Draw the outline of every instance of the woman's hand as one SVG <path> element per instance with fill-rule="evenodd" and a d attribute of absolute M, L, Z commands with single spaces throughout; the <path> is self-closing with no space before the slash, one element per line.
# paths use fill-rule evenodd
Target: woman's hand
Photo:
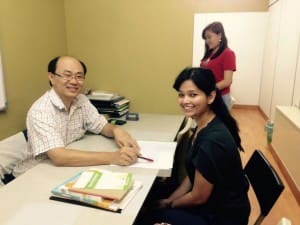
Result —
<path fill-rule="evenodd" d="M 169 208 L 171 205 L 172 201 L 169 199 L 162 199 L 158 201 L 157 204 L 157 208 Z"/>

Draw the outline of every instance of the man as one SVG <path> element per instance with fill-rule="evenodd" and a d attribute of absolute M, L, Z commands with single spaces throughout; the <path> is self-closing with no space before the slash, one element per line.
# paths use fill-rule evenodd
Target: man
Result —
<path fill-rule="evenodd" d="M 28 131 L 28 158 L 15 168 L 13 175 L 17 176 L 43 159 L 49 158 L 55 166 L 85 166 L 105 164 L 130 165 L 136 161 L 139 154 L 139 148 L 136 141 L 124 130 L 116 126 L 109 124 L 105 118 L 99 114 L 96 108 L 89 102 L 88 98 L 81 93 L 87 69 L 83 62 L 70 56 L 63 56 L 55 58 L 49 62 L 48 69 L 48 78 L 50 83 L 51 89 L 47 92 L 33 104 L 28 113 L 26 122 Z M 111 152 L 95 152 L 83 151 L 72 149 L 66 149 L 67 145 L 83 137 L 86 131 L 88 131 L 108 137 L 114 138 L 120 150 Z"/>

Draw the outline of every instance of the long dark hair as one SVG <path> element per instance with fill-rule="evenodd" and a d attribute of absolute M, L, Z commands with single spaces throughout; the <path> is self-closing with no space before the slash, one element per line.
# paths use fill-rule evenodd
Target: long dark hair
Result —
<path fill-rule="evenodd" d="M 183 70 L 177 77 L 172 87 L 177 91 L 179 91 L 180 87 L 184 81 L 189 80 L 193 81 L 196 86 L 208 96 L 210 95 L 212 91 L 216 91 L 216 96 L 213 102 L 209 106 L 211 110 L 215 113 L 218 118 L 222 120 L 222 121 L 230 132 L 234 139 L 237 146 L 238 146 L 239 150 L 243 151 L 243 147 L 241 145 L 241 139 L 239 135 L 239 129 L 236 120 L 232 117 L 223 100 L 219 90 L 216 87 L 216 83 L 215 78 L 212 72 L 208 69 L 198 68 L 194 68 L 188 67 Z"/>
<path fill-rule="evenodd" d="M 219 56 L 228 46 L 227 40 L 223 26 L 221 22 L 214 22 L 210 24 L 209 24 L 203 29 L 202 34 L 202 39 L 205 40 L 205 35 L 206 31 L 210 31 L 216 34 L 221 34 L 221 38 L 219 48 L 215 54 L 210 58 L 213 59 Z M 213 49 L 209 49 L 209 48 L 206 42 L 205 43 L 205 51 L 202 60 L 208 58 L 211 54 L 212 53 Z"/>

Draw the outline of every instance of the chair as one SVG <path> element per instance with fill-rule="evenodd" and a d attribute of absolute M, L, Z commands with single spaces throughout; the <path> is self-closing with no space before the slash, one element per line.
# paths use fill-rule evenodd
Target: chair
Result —
<path fill-rule="evenodd" d="M 173 181 L 175 182 L 176 186 L 180 184 L 186 174 L 185 167 L 185 161 L 186 155 L 189 145 L 189 143 L 194 121 L 193 120 L 192 118 L 185 118 L 184 124 L 183 124 L 176 137 L 176 140 L 177 144 L 175 153 L 174 157 L 174 161 L 173 165 L 172 174 Z"/>
<path fill-rule="evenodd" d="M 178 143 L 180 143 L 181 139 L 185 133 L 186 134 L 189 131 L 193 124 L 193 119 L 191 118 L 186 117 L 183 122 L 176 136 L 175 141 Z"/>
<path fill-rule="evenodd" d="M 9 182 L 13 179 L 14 179 L 14 176 L 12 176 L 13 171 L 18 162 L 23 160 L 27 155 L 26 156 L 27 142 L 27 130 L 25 130 L 17 133 L 2 140 L 0 140 L 0 179 L 3 183 L 0 182 L 0 186 L 5 184 Z"/>
<path fill-rule="evenodd" d="M 284 186 L 280 178 L 275 170 L 260 150 L 255 150 L 246 165 L 244 169 L 246 175 L 253 189 L 259 204 L 260 208 L 260 214 L 253 225 L 257 225 L 261 224 L 265 217 L 266 217 L 284 189 Z"/>

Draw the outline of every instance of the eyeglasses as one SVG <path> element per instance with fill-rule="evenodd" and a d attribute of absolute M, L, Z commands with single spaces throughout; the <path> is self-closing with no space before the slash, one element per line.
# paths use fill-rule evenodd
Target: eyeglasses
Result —
<path fill-rule="evenodd" d="M 85 80 L 85 75 L 81 74 L 65 74 L 51 73 L 53 74 L 59 77 L 60 77 L 66 81 L 70 81 L 74 78 L 76 80 L 81 82 Z"/>

